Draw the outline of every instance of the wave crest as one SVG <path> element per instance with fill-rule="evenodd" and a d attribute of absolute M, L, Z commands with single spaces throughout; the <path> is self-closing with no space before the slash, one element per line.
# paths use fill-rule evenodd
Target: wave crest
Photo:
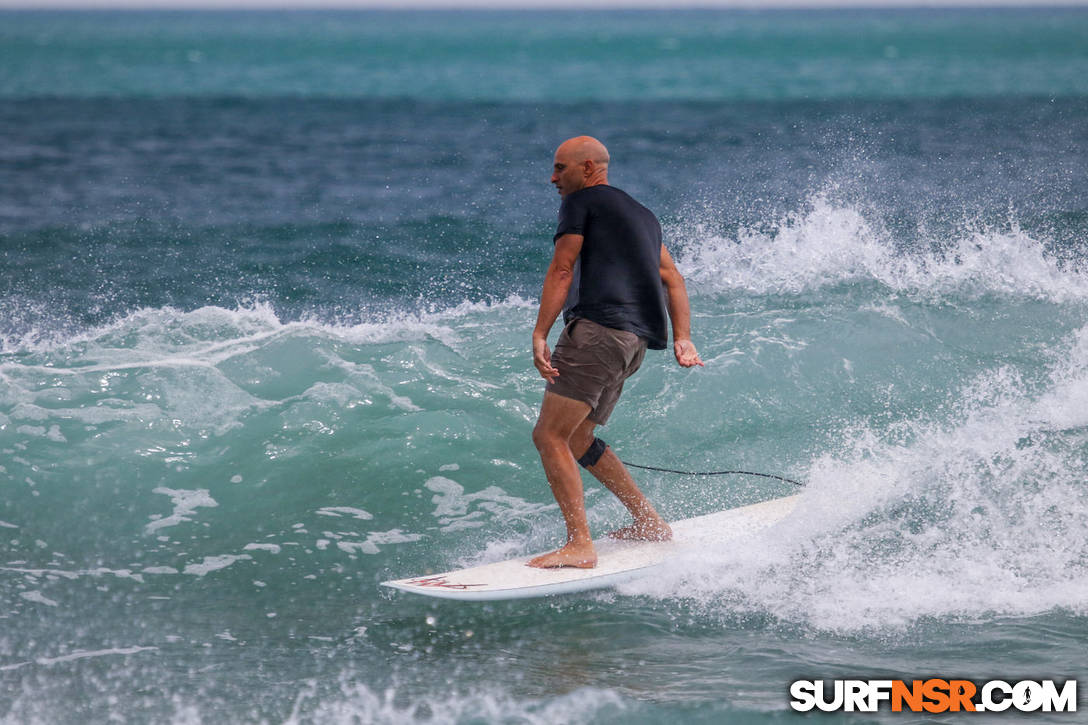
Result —
<path fill-rule="evenodd" d="M 710 293 L 779 294 L 795 295 L 832 286 L 870 281 L 898 292 L 927 296 L 962 295 L 974 296 L 999 295 L 1059 302 L 1088 300 L 1088 274 L 1073 260 L 1059 258 L 1012 220 L 1002 229 L 966 226 L 950 238 L 918 239 L 908 245 L 895 242 L 892 235 L 852 205 L 835 203 L 826 192 L 811 196 L 803 209 L 786 215 L 769 230 L 741 227 L 732 238 L 711 231 L 705 223 L 672 230 L 682 249 L 681 269 L 696 288 Z"/>
<path fill-rule="evenodd" d="M 120 316 L 112 322 L 73 333 L 41 329 L 34 329 L 15 335 L 0 336 L 0 354 L 49 353 L 64 349 L 89 348 L 138 350 L 147 353 L 174 354 L 184 349 L 214 354 L 220 345 L 236 345 L 263 340 L 271 336 L 287 333 L 316 334 L 354 344 L 376 344 L 419 340 L 431 338 L 452 346 L 458 339 L 453 327 L 464 318 L 492 311 L 526 309 L 534 303 L 513 295 L 501 301 L 462 302 L 451 307 L 429 312 L 394 311 L 365 321 L 322 320 L 312 316 L 305 316 L 297 320 L 284 320 L 267 301 L 253 301 L 231 309 L 215 306 L 184 310 L 169 306 L 158 308 L 141 308 Z"/>
<path fill-rule="evenodd" d="M 723 550 L 698 552 L 659 581 L 632 585 L 631 590 L 663 597 L 691 599 L 711 613 L 758 612 L 825 630 L 850 631 L 906 627 L 926 618 L 972 619 L 980 615 L 1029 616 L 1060 609 L 1083 615 L 1088 595 L 1088 496 L 1083 487 L 1088 425 L 1088 330 L 1086 326 L 1071 337 L 1044 380 L 1033 379 L 1009 365 L 981 373 L 949 400 L 947 415 L 904 420 L 886 431 L 859 421 L 834 450 L 821 454 L 810 467 L 806 492 L 796 511 L 782 524 Z"/>

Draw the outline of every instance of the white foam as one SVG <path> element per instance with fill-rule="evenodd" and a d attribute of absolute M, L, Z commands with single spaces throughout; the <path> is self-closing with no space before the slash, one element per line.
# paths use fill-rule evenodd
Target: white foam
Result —
<path fill-rule="evenodd" d="M 489 519 L 503 522 L 517 520 L 529 520 L 537 514 L 555 508 L 555 504 L 537 504 L 508 494 L 498 486 L 490 486 L 472 493 L 465 493 L 465 488 L 448 477 L 436 476 L 425 481 L 424 487 L 436 494 L 432 498 L 435 508 L 433 514 L 438 520 L 441 530 L 447 532 L 483 526 Z"/>
<path fill-rule="evenodd" d="M 164 487 L 156 487 L 152 492 L 169 496 L 173 507 L 173 512 L 169 516 L 160 518 L 154 515 L 151 522 L 145 526 L 145 532 L 150 533 L 185 522 L 192 520 L 192 516 L 199 507 L 217 507 L 218 503 L 211 497 L 207 489 L 188 490 L 182 489 L 171 489 Z"/>
<path fill-rule="evenodd" d="M 337 548 L 349 554 L 360 553 L 371 555 L 381 553 L 380 545 L 416 542 L 424 537 L 419 534 L 408 534 L 398 528 L 382 532 L 369 532 L 365 541 L 340 540 L 337 536 Z M 322 549 L 326 547 L 318 546 Z"/>
<path fill-rule="evenodd" d="M 465 568 L 507 560 L 524 553 L 528 537 L 517 537 L 506 539 L 488 541 L 483 550 L 475 554 L 456 560 L 456 567 Z"/>
<path fill-rule="evenodd" d="M 178 574 L 179 570 L 173 567 L 165 566 L 152 566 L 150 567 L 146 567 L 141 570 L 142 573 L 157 575 L 167 575 Z"/>
<path fill-rule="evenodd" d="M 399 724 L 420 719 L 420 707 L 424 708 L 427 722 L 440 723 L 483 722 L 515 722 L 527 725 L 551 725 L 558 723 L 591 722 L 605 718 L 618 719 L 627 706 L 620 696 L 613 691 L 596 688 L 584 688 L 543 700 L 517 698 L 498 689 L 462 693 L 454 691 L 427 696 L 412 696 L 406 706 L 394 687 L 379 691 L 366 685 L 344 679 L 341 683 L 341 694 L 315 700 L 318 691 L 312 685 L 299 694 L 292 711 L 285 721 L 285 725 L 297 725 L 302 722 L 345 723 Z"/>
<path fill-rule="evenodd" d="M 552 725 L 556 723 L 611 722 L 623 719 L 629 706 L 617 692 L 607 689 L 587 687 L 543 698 L 527 698 L 493 685 L 478 685 L 467 691 L 436 688 L 431 692 L 420 692 L 418 687 L 405 688 L 402 692 L 397 686 L 377 689 L 358 681 L 357 675 L 341 675 L 339 689 L 329 693 L 312 680 L 303 682 L 285 719 L 275 721 L 288 725 L 314 722 L 332 725 L 400 725 L 413 722 L 425 722 L 437 725 L 454 725 L 458 723 L 517 723 L 525 725 Z M 221 702 L 186 693 L 170 696 L 173 711 L 164 722 L 174 725 L 199 725 L 220 720 Z M 20 696 L 11 710 L 20 714 L 20 722 L 42 723 L 62 720 L 45 703 L 31 702 L 27 695 Z M 105 650 L 85 654 L 96 656 L 127 654 L 156 649 L 148 647 Z M 228 631 L 218 638 L 235 641 Z M 325 637 L 311 636 L 313 640 L 326 641 Z M 361 635 L 367 628 L 360 627 L 356 630 Z"/>
<path fill-rule="evenodd" d="M 993 613 L 1024 617 L 1054 610 L 1088 613 L 1088 493 L 1084 489 L 1083 431 L 1088 425 L 1083 390 L 1088 389 L 1088 327 L 1077 332 L 1053 367 L 1045 390 L 1040 392 L 1013 368 L 1003 367 L 982 374 L 960 391 L 951 417 L 907 420 L 889 430 L 876 431 L 864 423 L 845 433 L 839 450 L 821 455 L 810 468 L 806 493 L 792 516 L 772 529 L 721 548 L 696 552 L 657 578 L 627 586 L 625 592 L 688 598 L 712 613 L 757 611 L 832 631 L 905 627 L 923 618 L 972 618 Z"/>
<path fill-rule="evenodd" d="M 417 412 L 423 410 L 407 397 L 399 394 L 390 386 L 383 382 L 378 373 L 372 365 L 352 362 L 325 354 L 328 365 L 337 367 L 347 373 L 349 383 L 333 385 L 318 383 L 307 390 L 303 395 L 308 399 L 319 401 L 332 401 L 343 407 L 351 406 L 363 393 L 374 392 L 388 400 L 393 408 L 408 412 Z"/>
<path fill-rule="evenodd" d="M 276 544 L 264 543 L 249 543 L 243 547 L 243 551 L 264 551 L 273 554 L 279 554 L 281 550 L 280 546 Z"/>
<path fill-rule="evenodd" d="M 184 567 L 183 573 L 187 575 L 191 575 L 202 577 L 209 573 L 223 569 L 228 567 L 239 561 L 248 560 L 253 559 L 248 555 L 228 555 L 208 556 L 204 557 L 203 561 L 197 564 L 190 564 Z"/>
<path fill-rule="evenodd" d="M 72 570 L 41 568 L 26 568 L 15 566 L 13 561 L 12 566 L 0 567 L 0 571 L 6 571 L 22 573 L 31 578 L 43 577 L 50 578 L 58 577 L 70 580 L 74 580 L 84 576 L 99 577 L 108 575 L 123 579 L 129 579 L 139 582 L 143 581 L 142 577 L 128 569 L 112 569 L 101 567 L 92 569 Z"/>
<path fill-rule="evenodd" d="M 50 657 L 41 657 L 30 661 L 0 666 L 0 671 L 17 669 L 33 664 L 48 666 L 55 664 L 93 658 L 112 656 L 125 656 L 150 651 L 157 651 L 158 647 L 150 646 L 132 646 L 134 647 L 111 648 L 96 650 L 78 650 L 65 655 Z"/>
<path fill-rule="evenodd" d="M 952 294 L 973 296 L 991 294 L 1059 302 L 1088 299 L 1088 274 L 1048 253 L 1042 241 L 1032 237 L 1012 221 L 1002 229 L 965 227 L 950 239 L 914 239 L 910 252 L 853 206 L 832 201 L 828 193 L 819 193 L 810 198 L 801 210 L 784 216 L 771 231 L 741 228 L 733 237 L 723 236 L 700 223 L 672 230 L 670 236 L 678 239 L 682 250 L 680 266 L 694 287 L 710 292 L 738 292 L 752 294 L 796 294 L 845 283 L 872 281 L 899 292 L 937 296 Z"/>
<path fill-rule="evenodd" d="M 354 344 L 375 344 L 433 339 L 449 346 L 455 346 L 459 339 L 450 322 L 462 326 L 466 318 L 504 311 L 520 311 L 534 307 L 535 302 L 513 295 L 501 301 L 463 302 L 450 307 L 428 312 L 393 312 L 362 322 L 322 321 L 312 317 L 291 321 L 281 320 L 269 303 L 258 301 L 231 309 L 207 306 L 187 311 L 170 306 L 135 309 L 110 322 L 75 333 L 35 330 L 16 338 L 0 338 L 0 353 L 46 353 L 78 349 L 83 360 L 96 353 L 110 352 L 102 362 L 74 368 L 53 364 L 45 368 L 52 374 L 61 375 L 115 371 L 143 367 L 213 367 L 240 355 L 246 354 L 279 338 L 314 336 Z M 27 367 L 21 363 L 0 363 L 0 375 Z"/>
<path fill-rule="evenodd" d="M 336 545 L 339 550 L 349 554 L 361 553 L 370 555 L 374 555 L 380 553 L 380 549 L 374 544 L 368 541 L 337 541 Z"/>
<path fill-rule="evenodd" d="M 419 541 L 424 537 L 420 534 L 404 533 L 401 529 L 396 528 L 386 531 L 380 531 L 368 532 L 367 541 L 376 545 L 385 545 L 401 543 L 409 543 Z"/>
<path fill-rule="evenodd" d="M 52 607 L 58 606 L 57 602 L 46 597 L 39 591 L 35 590 L 33 591 L 25 591 L 20 593 L 20 597 L 28 601 L 41 604 Z"/>
<path fill-rule="evenodd" d="M 360 520 L 370 520 L 374 518 L 372 514 L 364 510 L 351 507 L 322 507 L 315 512 L 319 515 L 334 517 L 340 517 L 344 515 Z"/>

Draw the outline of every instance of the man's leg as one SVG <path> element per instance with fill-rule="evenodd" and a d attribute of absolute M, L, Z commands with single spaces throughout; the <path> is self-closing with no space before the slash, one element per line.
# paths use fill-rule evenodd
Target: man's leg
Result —
<path fill-rule="evenodd" d="M 532 559 L 528 565 L 541 568 L 564 567 L 591 568 L 596 565 L 597 558 L 592 542 L 585 510 L 583 485 L 577 464 L 571 453 L 570 444 L 571 435 L 591 411 L 591 407 L 586 403 L 545 391 L 540 414 L 533 432 L 533 440 L 538 450 L 550 486 L 563 515 L 567 530 L 567 544 L 557 550 Z"/>
<path fill-rule="evenodd" d="M 609 533 L 613 538 L 665 541 L 671 539 L 671 529 L 665 521 L 656 511 L 648 499 L 640 490 L 619 457 L 608 446 L 597 462 L 586 469 L 626 506 L 634 520 L 633 524 Z M 579 458 L 586 453 L 593 441 L 596 422 L 586 418 L 569 438 L 572 456 Z"/>

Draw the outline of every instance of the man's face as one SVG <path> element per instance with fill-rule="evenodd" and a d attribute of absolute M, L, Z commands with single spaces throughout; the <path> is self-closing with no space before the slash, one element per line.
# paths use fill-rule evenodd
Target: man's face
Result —
<path fill-rule="evenodd" d="M 551 177 L 551 183 L 555 185 L 561 197 L 565 197 L 570 194 L 583 188 L 585 184 L 584 164 L 578 164 L 571 154 L 561 147 L 556 152 L 553 164 L 553 173 Z"/>

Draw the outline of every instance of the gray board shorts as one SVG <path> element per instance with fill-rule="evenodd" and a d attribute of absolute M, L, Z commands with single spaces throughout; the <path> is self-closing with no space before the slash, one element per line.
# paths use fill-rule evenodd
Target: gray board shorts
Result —
<path fill-rule="evenodd" d="M 631 332 L 606 327 L 587 319 L 573 319 L 562 331 L 552 355 L 552 364 L 560 373 L 558 377 L 547 383 L 545 391 L 586 403 L 592 408 L 588 418 L 597 424 L 605 424 L 619 399 L 625 380 L 639 369 L 647 349 L 647 341 Z"/>

